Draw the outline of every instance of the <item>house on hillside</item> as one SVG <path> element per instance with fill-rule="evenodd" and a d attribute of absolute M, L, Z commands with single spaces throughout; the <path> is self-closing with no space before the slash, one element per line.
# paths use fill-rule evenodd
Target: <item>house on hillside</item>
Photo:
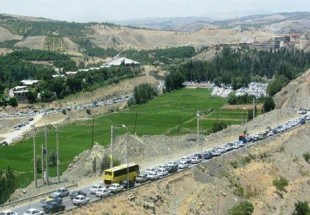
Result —
<path fill-rule="evenodd" d="M 113 66 L 116 67 L 122 65 L 122 64 L 126 66 L 137 67 L 141 66 L 140 65 L 140 62 L 134 61 L 130 59 L 122 57 L 121 58 L 117 58 L 110 61 L 103 65 L 102 64 L 103 69 L 105 67 L 109 67 Z"/>
<path fill-rule="evenodd" d="M 10 97 L 16 97 L 17 99 L 17 100 L 21 101 L 26 100 L 29 93 L 29 87 L 27 86 L 15 86 L 12 90 L 11 88 L 12 94 L 10 91 Z"/>
<path fill-rule="evenodd" d="M 21 83 L 22 85 L 27 86 L 32 86 L 36 85 L 39 81 L 40 80 L 22 80 Z"/>

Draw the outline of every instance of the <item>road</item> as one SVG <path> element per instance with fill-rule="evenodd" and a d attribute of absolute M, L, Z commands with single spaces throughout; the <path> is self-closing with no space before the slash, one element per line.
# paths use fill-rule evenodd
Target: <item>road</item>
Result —
<path fill-rule="evenodd" d="M 276 130 L 281 127 L 285 127 L 286 129 L 280 132 L 278 132 L 270 136 L 267 136 L 262 139 L 266 139 L 277 135 L 281 135 L 282 133 L 295 128 L 303 125 L 305 123 L 301 123 L 301 116 L 296 119 L 290 120 L 275 127 L 273 130 Z M 40 205 L 39 200 L 33 200 L 32 202 L 31 198 L 28 203 L 26 203 L 11 209 L 15 212 L 17 212 L 21 214 L 27 210 L 29 208 L 33 208 L 42 209 Z M 70 190 L 71 192 L 74 190 L 81 190 L 85 192 L 90 199 L 90 202 L 92 202 L 99 199 L 95 196 L 96 195 L 90 194 L 90 187 L 95 184 L 99 184 L 104 185 L 102 181 L 98 181 L 98 182 L 93 184 L 82 187 L 81 187 L 77 189 Z M 66 211 L 67 210 L 71 209 L 75 207 L 72 203 L 69 197 L 64 197 L 63 199 L 63 203 L 66 207 Z M 225 153 L 230 153 L 237 150 L 243 149 L 252 145 L 254 145 L 260 142 L 261 141 L 256 141 L 254 143 L 253 141 L 246 143 L 245 146 L 244 146 L 237 149 L 231 149 L 223 153 L 227 154 Z M 201 163 L 195 164 L 190 164 L 189 168 L 186 168 L 188 169 L 200 164 L 209 162 L 209 159 L 203 159 Z M 305 116 L 309 117 L 306 121 L 306 123 L 310 121 L 309 111 Z M 142 184 L 136 183 L 136 187 L 141 185 L 149 183 L 147 182 Z M 187 155 L 183 155 L 189 157 L 193 157 L 194 155 L 195 154 L 191 154 Z M 186 169 L 178 169 L 178 172 L 185 171 Z M 168 175 L 159 180 L 164 180 L 164 178 L 172 174 L 168 174 Z M 224 146 L 226 143 L 219 146 L 220 147 Z M 179 164 L 179 159 L 175 161 Z M 39 199 L 44 199 L 47 195 L 41 198 Z M 253 137 L 258 134 L 252 134 Z M 216 159 L 216 157 L 215 157 L 211 159 Z M 196 152 L 199 153 L 201 152 Z"/>
<path fill-rule="evenodd" d="M 32 129 L 32 125 L 35 125 L 43 116 L 43 114 L 38 114 L 34 116 L 33 115 L 33 120 L 28 122 L 28 124 L 21 127 L 20 128 L 19 130 L 14 130 L 13 132 L 6 134 L 3 135 L 4 139 L 3 141 L 5 141 L 9 144 L 10 144 L 15 141 L 21 138 L 25 133 L 30 131 Z"/>

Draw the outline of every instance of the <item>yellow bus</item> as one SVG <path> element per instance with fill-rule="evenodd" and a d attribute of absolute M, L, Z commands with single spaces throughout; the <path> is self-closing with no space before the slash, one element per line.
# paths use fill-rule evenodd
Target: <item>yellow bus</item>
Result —
<path fill-rule="evenodd" d="M 123 165 L 116 166 L 112 168 L 104 170 L 103 179 L 105 184 L 119 183 L 122 181 L 127 180 L 127 164 L 121 164 Z M 128 165 L 128 179 L 131 181 L 135 181 L 135 180 L 137 176 L 140 172 L 140 166 L 136 164 L 132 163 L 131 163 L 129 164 Z"/>

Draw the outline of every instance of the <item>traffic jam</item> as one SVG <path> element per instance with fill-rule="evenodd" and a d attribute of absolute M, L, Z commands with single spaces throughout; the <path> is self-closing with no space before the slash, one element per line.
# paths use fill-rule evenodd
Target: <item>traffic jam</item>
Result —
<path fill-rule="evenodd" d="M 154 167 L 150 167 L 141 172 L 139 164 L 130 163 L 120 165 L 104 171 L 103 176 L 103 181 L 100 183 L 70 191 L 66 188 L 61 188 L 51 193 L 45 198 L 38 201 L 32 202 L 26 205 L 17 207 L 0 212 L 0 215 L 14 215 L 18 214 L 31 215 L 47 214 L 52 213 L 57 213 L 75 208 L 105 198 L 148 183 L 157 180 L 162 179 L 178 172 L 180 172 L 220 156 L 231 151 L 238 150 L 245 147 L 259 143 L 259 141 L 279 134 L 302 125 L 310 121 L 310 113 L 306 112 L 297 118 L 278 125 L 277 127 L 267 129 L 262 132 L 250 135 L 239 135 L 239 138 L 232 142 L 226 143 L 208 150 L 206 151 L 201 151 L 191 155 L 187 155 L 175 161 L 171 161 L 167 163 Z"/>

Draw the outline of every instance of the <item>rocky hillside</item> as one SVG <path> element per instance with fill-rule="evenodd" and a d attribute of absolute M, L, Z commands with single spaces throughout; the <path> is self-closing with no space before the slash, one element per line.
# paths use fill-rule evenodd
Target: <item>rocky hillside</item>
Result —
<path fill-rule="evenodd" d="M 281 107 L 292 108 L 309 108 L 310 104 L 309 95 L 310 97 L 310 70 L 308 70 L 300 76 L 294 80 L 292 81 L 273 97 L 276 103 L 277 108 L 283 108 Z"/>

